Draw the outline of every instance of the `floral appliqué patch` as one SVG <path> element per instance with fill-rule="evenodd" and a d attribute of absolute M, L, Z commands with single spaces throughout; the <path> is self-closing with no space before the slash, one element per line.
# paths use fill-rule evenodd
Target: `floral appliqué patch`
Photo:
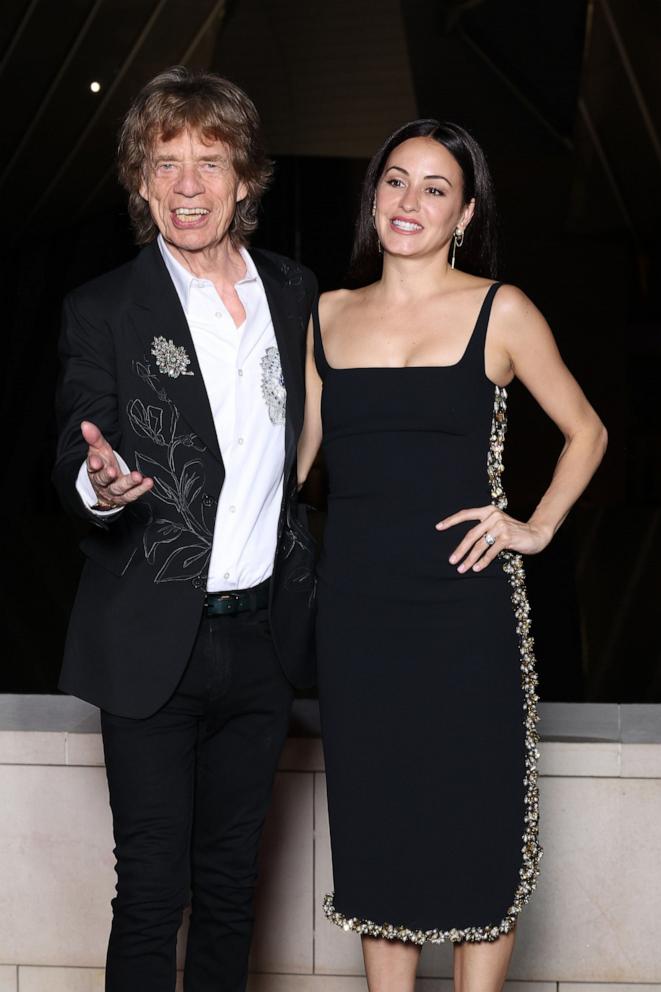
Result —
<path fill-rule="evenodd" d="M 186 370 L 191 361 L 183 346 L 176 346 L 171 339 L 167 341 L 164 337 L 160 336 L 153 339 L 151 353 L 155 358 L 159 372 L 175 379 L 180 375 L 194 375 L 194 373 Z"/>
<path fill-rule="evenodd" d="M 275 345 L 266 349 L 264 356 L 259 360 L 262 371 L 261 386 L 262 394 L 267 406 L 270 420 L 275 425 L 281 425 L 285 423 L 286 400 L 286 393 L 279 352 Z"/>

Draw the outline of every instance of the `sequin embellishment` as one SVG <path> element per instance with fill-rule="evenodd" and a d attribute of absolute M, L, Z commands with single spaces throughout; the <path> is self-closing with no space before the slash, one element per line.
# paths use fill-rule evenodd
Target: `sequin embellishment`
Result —
<path fill-rule="evenodd" d="M 494 941 L 514 928 L 518 917 L 535 889 L 542 852 L 538 838 L 539 814 L 539 797 L 537 765 L 539 736 L 536 727 L 539 718 L 537 712 L 537 678 L 524 571 L 521 554 L 502 550 L 498 558 L 509 581 L 519 649 L 525 733 L 525 768 L 524 829 L 522 843 L 522 863 L 519 873 L 520 880 L 511 904 L 501 922 L 490 925 L 447 930 L 412 930 L 403 925 L 379 924 L 372 921 L 348 918 L 334 909 L 333 894 L 326 895 L 323 906 L 325 914 L 330 921 L 344 930 L 367 936 L 413 943 L 419 945 L 426 943 Z M 504 444 L 507 426 L 507 391 L 501 387 L 495 387 L 494 405 L 487 464 L 492 505 L 504 510 L 507 506 L 507 498 L 501 483 Z"/>
<path fill-rule="evenodd" d="M 183 346 L 176 346 L 171 339 L 166 340 L 162 335 L 152 341 L 151 353 L 155 358 L 160 373 L 167 375 L 171 378 L 176 378 L 180 375 L 193 376 L 193 372 L 187 370 L 190 363 L 190 359 Z"/>
<path fill-rule="evenodd" d="M 270 420 L 275 425 L 281 425 L 285 423 L 286 400 L 286 391 L 278 348 L 274 346 L 268 348 L 259 363 L 262 369 L 261 386 L 263 397 L 267 405 Z"/>

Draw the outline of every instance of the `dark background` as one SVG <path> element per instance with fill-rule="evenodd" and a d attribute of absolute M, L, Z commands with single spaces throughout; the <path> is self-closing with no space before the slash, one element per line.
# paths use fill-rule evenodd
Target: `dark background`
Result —
<path fill-rule="evenodd" d="M 600 471 L 550 547 L 527 562 L 543 700 L 661 702 L 661 651 L 656 627 L 661 598 L 661 425 L 658 382 L 661 351 L 661 90 L 657 63 L 661 44 L 661 5 L 655 0 L 497 0 L 233 0 L 4 0 L 0 26 L 0 84 L 4 96 L 0 191 L 4 214 L 0 267 L 4 305 L 2 365 L 2 692 L 53 692 L 81 560 L 76 548 L 81 529 L 62 514 L 49 480 L 55 441 L 53 398 L 60 303 L 65 291 L 131 257 L 135 250 L 113 164 L 117 127 L 133 95 L 156 72 L 177 62 L 221 72 L 245 87 L 261 111 L 276 174 L 254 243 L 299 258 L 317 272 L 323 290 L 344 281 L 358 194 L 367 159 L 393 128 L 420 115 L 454 120 L 472 130 L 487 152 L 495 180 L 501 219 L 501 278 L 521 286 L 548 317 L 566 359 L 609 429 L 610 447 Z M 547 485 L 562 439 L 523 389 L 514 385 L 511 396 L 506 482 L 514 515 L 529 515 Z"/>

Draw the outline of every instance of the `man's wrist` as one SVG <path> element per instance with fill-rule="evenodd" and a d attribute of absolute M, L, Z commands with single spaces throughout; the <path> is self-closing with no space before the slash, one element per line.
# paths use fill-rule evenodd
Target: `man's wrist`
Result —
<path fill-rule="evenodd" d="M 97 499 L 97 502 L 89 507 L 89 509 L 99 512 L 107 512 L 112 511 L 121 508 L 115 504 L 107 502 Z"/>
<path fill-rule="evenodd" d="M 83 505 L 89 513 L 105 518 L 115 517 L 123 511 L 125 504 L 118 504 L 102 498 L 94 488 L 88 473 L 87 458 L 81 463 L 76 481 L 76 488 Z M 115 453 L 121 471 L 126 474 L 130 471 L 119 454 Z"/>

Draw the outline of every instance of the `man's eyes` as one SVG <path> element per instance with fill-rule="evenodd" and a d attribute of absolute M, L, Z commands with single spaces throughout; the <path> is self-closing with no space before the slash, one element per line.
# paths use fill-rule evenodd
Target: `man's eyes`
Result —
<path fill-rule="evenodd" d="M 178 163 L 174 162 L 158 162 L 155 169 L 160 172 L 170 172 L 177 168 Z M 220 167 L 218 162 L 213 161 L 199 162 L 198 167 L 206 170 L 207 171 L 217 171 Z"/>

